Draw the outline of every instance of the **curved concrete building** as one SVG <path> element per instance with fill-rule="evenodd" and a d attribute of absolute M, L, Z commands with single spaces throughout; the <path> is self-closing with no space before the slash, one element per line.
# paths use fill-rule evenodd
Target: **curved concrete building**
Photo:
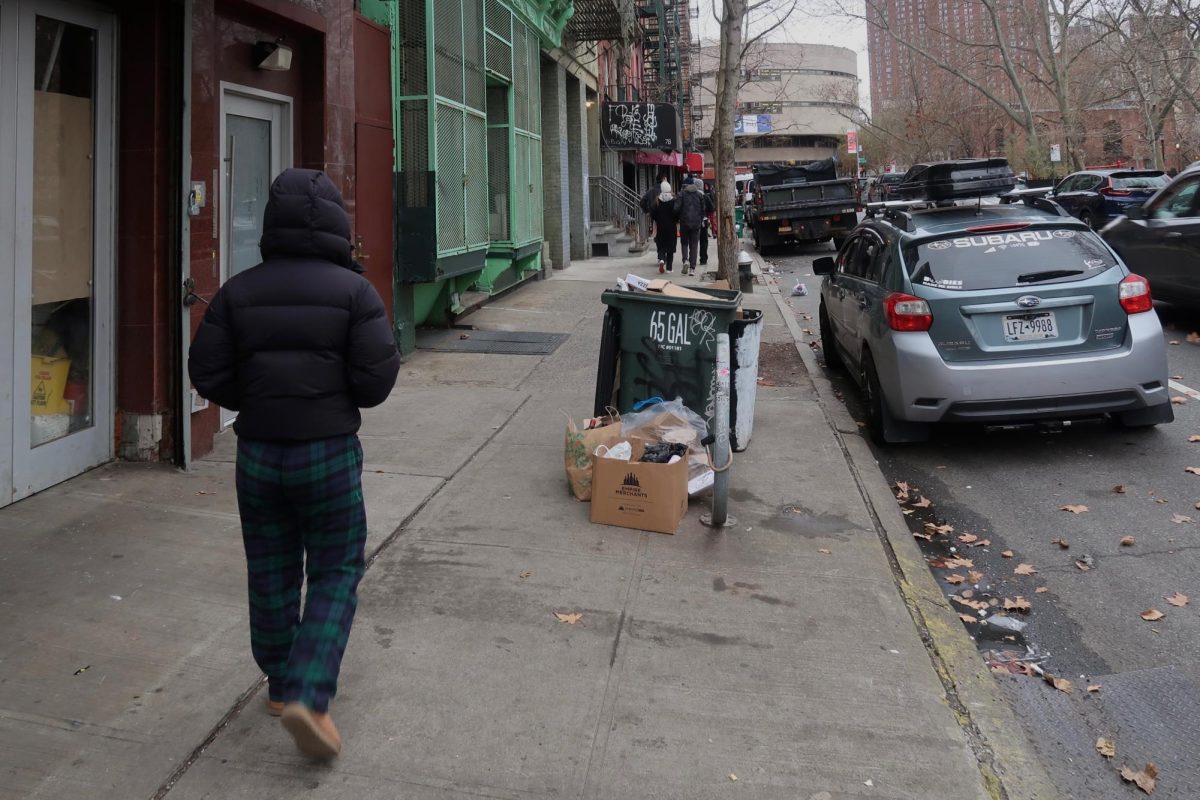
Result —
<path fill-rule="evenodd" d="M 856 107 L 848 99 L 858 97 L 857 54 L 851 49 L 832 45 L 765 42 L 754 47 L 745 59 L 735 126 L 737 163 L 743 165 L 764 161 L 809 160 L 825 158 L 835 154 L 846 130 L 854 126 L 849 119 Z M 697 148 L 705 152 L 706 165 L 712 162 L 709 144 L 715 110 L 716 74 L 719 47 L 711 43 L 700 48 L 698 79 L 693 88 Z"/>

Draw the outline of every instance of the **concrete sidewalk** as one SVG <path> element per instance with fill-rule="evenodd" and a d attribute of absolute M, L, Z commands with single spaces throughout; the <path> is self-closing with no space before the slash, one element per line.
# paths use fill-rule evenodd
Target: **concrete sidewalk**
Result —
<path fill-rule="evenodd" d="M 753 442 L 733 466 L 731 511 L 740 527 L 713 533 L 697 521 L 706 504 L 695 501 L 675 537 L 589 524 L 587 507 L 568 498 L 562 466 L 564 416 L 591 414 L 604 287 L 628 271 L 650 276 L 654 262 L 648 256 L 590 261 L 502 298 L 468 319 L 480 328 L 570 333 L 570 338 L 549 357 L 420 352 L 403 367 L 398 387 L 385 405 L 366 414 L 363 430 L 371 558 L 333 712 L 345 739 L 344 755 L 329 767 L 306 764 L 262 705 L 261 679 L 249 655 L 243 565 L 233 489 L 232 439 L 191 474 L 124 463 L 96 471 L 0 512 L 0 798 L 528 798 L 723 798 L 745 793 L 780 799 L 1049 797 L 1020 787 L 1033 777 L 1022 740 L 991 741 L 1012 731 L 982 689 L 963 697 L 946 667 L 961 641 L 942 627 L 945 599 L 919 587 L 910 552 L 892 547 L 879 506 L 899 517 L 877 472 L 868 486 L 851 450 L 797 353 L 798 328 L 785 302 L 761 286 L 744 303 L 767 313 L 764 345 L 772 386 L 760 386 Z M 554 611 L 582 612 L 577 625 L 556 622 Z"/>

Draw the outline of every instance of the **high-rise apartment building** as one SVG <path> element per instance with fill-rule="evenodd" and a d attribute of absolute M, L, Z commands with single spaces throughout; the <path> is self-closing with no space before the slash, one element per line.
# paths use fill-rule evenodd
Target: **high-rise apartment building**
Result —
<path fill-rule="evenodd" d="M 1037 14 L 1031 13 L 1032 0 L 1003 0 L 996 5 L 996 23 L 981 0 L 867 0 L 869 74 L 873 115 L 890 108 L 903 107 L 921 99 L 936 102 L 940 93 L 951 87 L 961 88 L 964 84 L 957 76 L 968 75 L 1002 97 L 1011 94 L 1011 82 L 1001 67 L 1005 54 L 1022 78 L 1030 78 L 1037 70 L 1035 35 Z M 1004 42 L 1004 52 L 997 44 Z"/>

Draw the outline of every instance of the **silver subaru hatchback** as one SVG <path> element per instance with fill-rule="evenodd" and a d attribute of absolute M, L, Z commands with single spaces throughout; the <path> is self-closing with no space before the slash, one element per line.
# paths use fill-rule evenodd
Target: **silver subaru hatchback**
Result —
<path fill-rule="evenodd" d="M 834 258 L 817 259 L 813 272 L 824 276 L 818 321 L 827 366 L 845 366 L 863 390 L 869 432 L 879 442 L 923 441 L 934 423 L 1043 424 L 1110 415 L 1129 427 L 1150 426 L 1174 420 L 1169 398 L 1166 344 L 1146 279 L 1131 273 L 1100 237 L 1053 203 L 1029 199 L 1028 204 L 993 206 L 977 202 L 922 211 L 892 207 L 873 208 Z"/>

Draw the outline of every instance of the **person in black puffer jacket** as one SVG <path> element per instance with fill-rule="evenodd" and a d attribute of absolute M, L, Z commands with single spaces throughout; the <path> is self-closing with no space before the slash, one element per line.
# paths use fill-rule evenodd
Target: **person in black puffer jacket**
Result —
<path fill-rule="evenodd" d="M 261 264 L 232 277 L 215 295 L 188 353 L 190 379 L 200 395 L 239 413 L 234 428 L 238 436 L 236 484 L 248 570 L 252 653 L 268 679 L 268 712 L 278 715 L 302 752 L 317 758 L 331 758 L 340 752 L 341 739 L 328 713 L 357 602 L 356 588 L 364 570 L 366 520 L 361 483 L 360 408 L 382 404 L 394 386 L 400 361 L 382 300 L 352 259 L 350 224 L 340 194 L 323 171 L 288 169 L 273 181 L 264 217 Z M 305 573 L 309 582 L 301 619 L 301 589 Z"/>

